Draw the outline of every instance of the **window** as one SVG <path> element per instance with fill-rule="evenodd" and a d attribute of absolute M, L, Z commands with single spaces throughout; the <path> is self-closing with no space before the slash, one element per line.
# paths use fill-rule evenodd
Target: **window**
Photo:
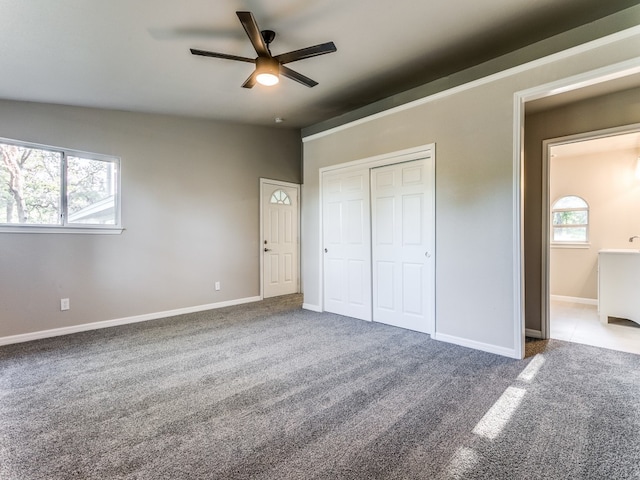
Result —
<path fill-rule="evenodd" d="M 283 190 L 279 189 L 274 192 L 271 197 L 270 202 L 272 204 L 291 205 L 291 201 L 288 195 Z"/>
<path fill-rule="evenodd" d="M 119 159 L 95 154 L 90 154 L 0 139 L 0 225 L 4 230 L 8 227 L 29 229 L 34 227 L 93 228 L 116 228 L 120 227 L 119 168 Z"/>
<path fill-rule="evenodd" d="M 589 209 L 587 202 L 578 196 L 564 196 L 559 199 L 553 204 L 552 211 L 552 242 L 561 243 L 587 243 L 588 239 Z"/>

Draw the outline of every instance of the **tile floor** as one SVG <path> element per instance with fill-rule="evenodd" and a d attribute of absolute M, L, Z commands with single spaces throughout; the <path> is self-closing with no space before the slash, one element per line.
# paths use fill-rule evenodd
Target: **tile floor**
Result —
<path fill-rule="evenodd" d="M 551 317 L 551 338 L 628 352 L 640 355 L 640 325 L 627 321 L 612 320 L 607 326 L 600 322 L 596 306 L 552 300 L 550 309 Z"/>

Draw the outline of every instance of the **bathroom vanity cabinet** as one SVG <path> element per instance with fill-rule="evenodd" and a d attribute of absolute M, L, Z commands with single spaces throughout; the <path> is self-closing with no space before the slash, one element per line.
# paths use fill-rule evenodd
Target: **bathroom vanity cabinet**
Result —
<path fill-rule="evenodd" d="M 628 319 L 640 324 L 640 250 L 626 249 L 606 249 L 599 251 L 598 260 L 598 309 L 601 322 L 608 323 L 608 317 L 614 317 Z"/>

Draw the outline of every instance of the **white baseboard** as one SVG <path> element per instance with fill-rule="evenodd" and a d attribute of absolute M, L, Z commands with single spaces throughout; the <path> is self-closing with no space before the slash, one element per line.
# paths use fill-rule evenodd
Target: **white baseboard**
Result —
<path fill-rule="evenodd" d="M 555 295 L 550 295 L 550 299 L 553 301 L 559 301 L 563 302 L 583 304 L 592 305 L 597 305 L 599 300 L 589 298 L 575 297 Z"/>
<path fill-rule="evenodd" d="M 256 296 L 202 305 L 140 315 L 116 319 L 58 328 L 10 336 L 0 337 L 0 346 L 59 336 L 81 332 L 152 320 L 185 314 L 215 309 L 259 301 L 262 297 Z"/>
<path fill-rule="evenodd" d="M 436 340 L 454 344 L 499 355 L 517 359 L 521 359 L 516 354 L 515 349 L 507 348 L 475 341 L 455 336 L 440 333 L 436 333 L 431 337 Z"/>
<path fill-rule="evenodd" d="M 525 335 L 528 337 L 534 338 L 541 339 L 543 338 L 542 333 L 543 332 L 539 330 L 529 329 L 525 329 Z"/>
<path fill-rule="evenodd" d="M 302 308 L 308 310 L 316 312 L 322 313 L 323 311 L 321 307 L 317 305 L 305 303 L 303 303 Z"/>

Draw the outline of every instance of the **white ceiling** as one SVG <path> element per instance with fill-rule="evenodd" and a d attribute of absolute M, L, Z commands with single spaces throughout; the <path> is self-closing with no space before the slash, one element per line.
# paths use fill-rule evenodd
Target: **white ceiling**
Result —
<path fill-rule="evenodd" d="M 322 121 L 433 78 L 514 49 L 637 3 L 631 0 L 413 0 L 0 0 L 0 98 L 184 115 L 255 124 L 273 124 L 275 117 L 285 118 L 283 125 L 298 128 Z M 239 87 L 252 71 L 252 64 L 190 55 L 190 47 L 248 57 L 256 56 L 234 11 L 251 10 L 261 28 L 276 30 L 277 36 L 271 48 L 274 55 L 333 40 L 339 51 L 287 65 L 320 83 L 311 89 L 285 78 L 274 88 L 258 86 L 250 90 Z"/>
<path fill-rule="evenodd" d="M 630 133 L 618 134 L 604 137 L 585 140 L 553 146 L 551 150 L 552 157 L 556 159 L 596 154 L 604 152 L 610 152 L 624 150 L 631 150 L 640 154 L 640 131 L 635 131 Z"/>

